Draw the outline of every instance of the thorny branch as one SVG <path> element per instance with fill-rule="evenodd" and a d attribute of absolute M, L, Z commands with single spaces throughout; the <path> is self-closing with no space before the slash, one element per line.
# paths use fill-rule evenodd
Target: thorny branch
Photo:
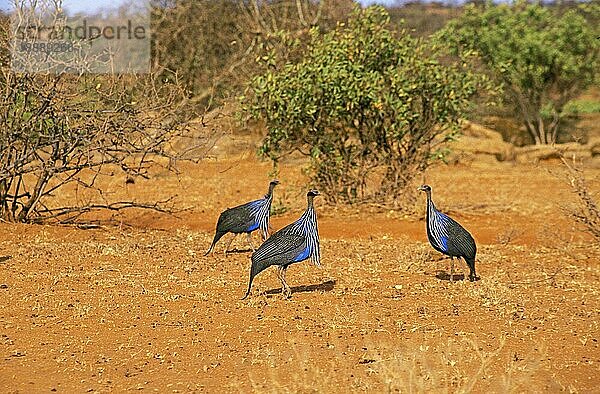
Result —
<path fill-rule="evenodd" d="M 0 47 L 7 49 L 0 52 L 0 136 L 0 218 L 7 221 L 38 222 L 59 218 L 72 221 L 84 213 L 99 209 L 118 210 L 135 207 L 164 212 L 175 212 L 170 199 L 158 202 L 132 201 L 107 201 L 98 180 L 103 176 L 121 171 L 130 179 L 137 177 L 151 178 L 151 169 L 159 165 L 171 171 L 175 162 L 179 160 L 197 161 L 206 153 L 205 146 L 212 136 L 202 135 L 190 124 L 198 116 L 196 108 L 190 101 L 185 88 L 176 79 L 166 82 L 153 73 L 145 75 L 47 74 L 14 73 L 10 68 L 11 27 L 8 20 L 4 19 L 0 21 Z M 88 201 L 59 207 L 54 196 L 69 186 L 93 192 L 97 197 Z M 58 14 L 60 2 L 56 2 L 55 9 Z M 205 126 L 206 134 L 214 132 Z M 43 3 L 49 8 L 54 3 Z"/>

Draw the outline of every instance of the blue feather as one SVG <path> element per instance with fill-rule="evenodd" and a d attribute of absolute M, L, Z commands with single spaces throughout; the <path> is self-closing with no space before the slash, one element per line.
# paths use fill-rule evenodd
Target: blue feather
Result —
<path fill-rule="evenodd" d="M 437 211 L 436 213 L 439 219 L 442 223 L 448 223 L 449 221 L 449 216 L 441 212 Z"/>
<path fill-rule="evenodd" d="M 310 254 L 310 250 L 309 247 L 306 247 L 294 260 L 294 262 L 299 262 L 304 260 L 307 259 Z"/>
<path fill-rule="evenodd" d="M 259 224 L 256 220 L 252 225 L 247 228 L 247 231 L 250 232 L 256 230 L 259 226 Z"/>
<path fill-rule="evenodd" d="M 448 237 L 442 236 L 441 238 L 443 249 L 444 251 L 448 251 L 448 247 L 447 242 L 448 244 Z"/>
<path fill-rule="evenodd" d="M 248 204 L 252 207 L 258 207 L 264 203 L 264 200 L 256 200 L 251 202 Z"/>

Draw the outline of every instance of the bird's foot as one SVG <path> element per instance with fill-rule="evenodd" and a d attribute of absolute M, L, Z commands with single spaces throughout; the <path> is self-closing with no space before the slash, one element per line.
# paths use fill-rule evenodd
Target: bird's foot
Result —
<path fill-rule="evenodd" d="M 287 283 L 285 279 L 286 267 L 282 266 L 278 266 L 277 269 L 277 274 L 282 284 L 282 293 L 285 299 L 287 299 L 291 298 L 291 290 Z"/>
<path fill-rule="evenodd" d="M 282 294 L 285 300 L 286 299 L 290 299 L 292 295 L 292 293 L 290 287 L 286 285 L 285 284 L 282 288 Z"/>

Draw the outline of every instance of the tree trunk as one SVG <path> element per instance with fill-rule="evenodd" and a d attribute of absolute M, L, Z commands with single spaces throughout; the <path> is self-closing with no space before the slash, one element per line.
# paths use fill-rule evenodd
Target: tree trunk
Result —
<path fill-rule="evenodd" d="M 542 115 L 538 115 L 535 121 L 531 122 L 526 120 L 525 123 L 527 130 L 534 140 L 535 145 L 554 144 L 556 141 L 558 133 L 559 122 L 559 118 L 556 116 L 548 125 L 541 116 Z"/>
<path fill-rule="evenodd" d="M 29 216 L 31 212 L 32 212 L 42 196 L 47 183 L 50 178 L 50 175 L 47 169 L 44 169 L 42 174 L 40 174 L 31 196 L 28 201 L 24 204 L 22 209 L 17 216 L 17 220 L 20 222 L 24 222 Z"/>

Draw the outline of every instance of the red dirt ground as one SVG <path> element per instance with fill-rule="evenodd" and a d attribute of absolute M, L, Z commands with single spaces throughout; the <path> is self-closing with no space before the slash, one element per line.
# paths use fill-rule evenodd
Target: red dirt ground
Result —
<path fill-rule="evenodd" d="M 160 173 L 150 180 L 126 185 L 122 176 L 105 180 L 117 197 L 130 196 L 149 200 L 178 193 L 178 205 L 191 208 L 175 217 L 157 213 L 133 211 L 117 217 L 121 224 L 86 230 L 75 227 L 0 223 L 0 385 L 2 392 L 95 392 L 137 390 L 168 392 L 275 392 L 554 391 L 597 392 L 600 385 L 600 246 L 563 214 L 560 207 L 575 201 L 558 164 L 523 165 L 479 163 L 436 167 L 426 172 L 425 180 L 433 186 L 436 205 L 470 229 L 478 243 L 478 282 L 448 282 L 449 262 L 426 243 L 423 195 L 415 194 L 414 214 L 368 207 L 333 209 L 317 199 L 323 268 L 305 263 L 295 264 L 287 273 L 294 296 L 283 300 L 275 271 L 268 270 L 258 276 L 249 299 L 240 300 L 247 287 L 250 253 L 222 254 L 226 239 L 217 245 L 216 254 L 205 257 L 218 215 L 224 208 L 262 196 L 267 188 L 270 166 L 253 159 L 221 159 L 183 166 L 180 176 Z M 271 219 L 276 229 L 295 219 L 304 210 L 306 182 L 296 163 L 283 165 L 273 207 L 288 211 Z M 591 166 L 586 173 L 593 192 L 600 192 L 600 170 Z M 247 248 L 243 236 L 232 245 Z M 463 262 L 457 265 L 460 274 L 469 272 Z M 69 192 L 56 198 L 74 199 Z"/>

